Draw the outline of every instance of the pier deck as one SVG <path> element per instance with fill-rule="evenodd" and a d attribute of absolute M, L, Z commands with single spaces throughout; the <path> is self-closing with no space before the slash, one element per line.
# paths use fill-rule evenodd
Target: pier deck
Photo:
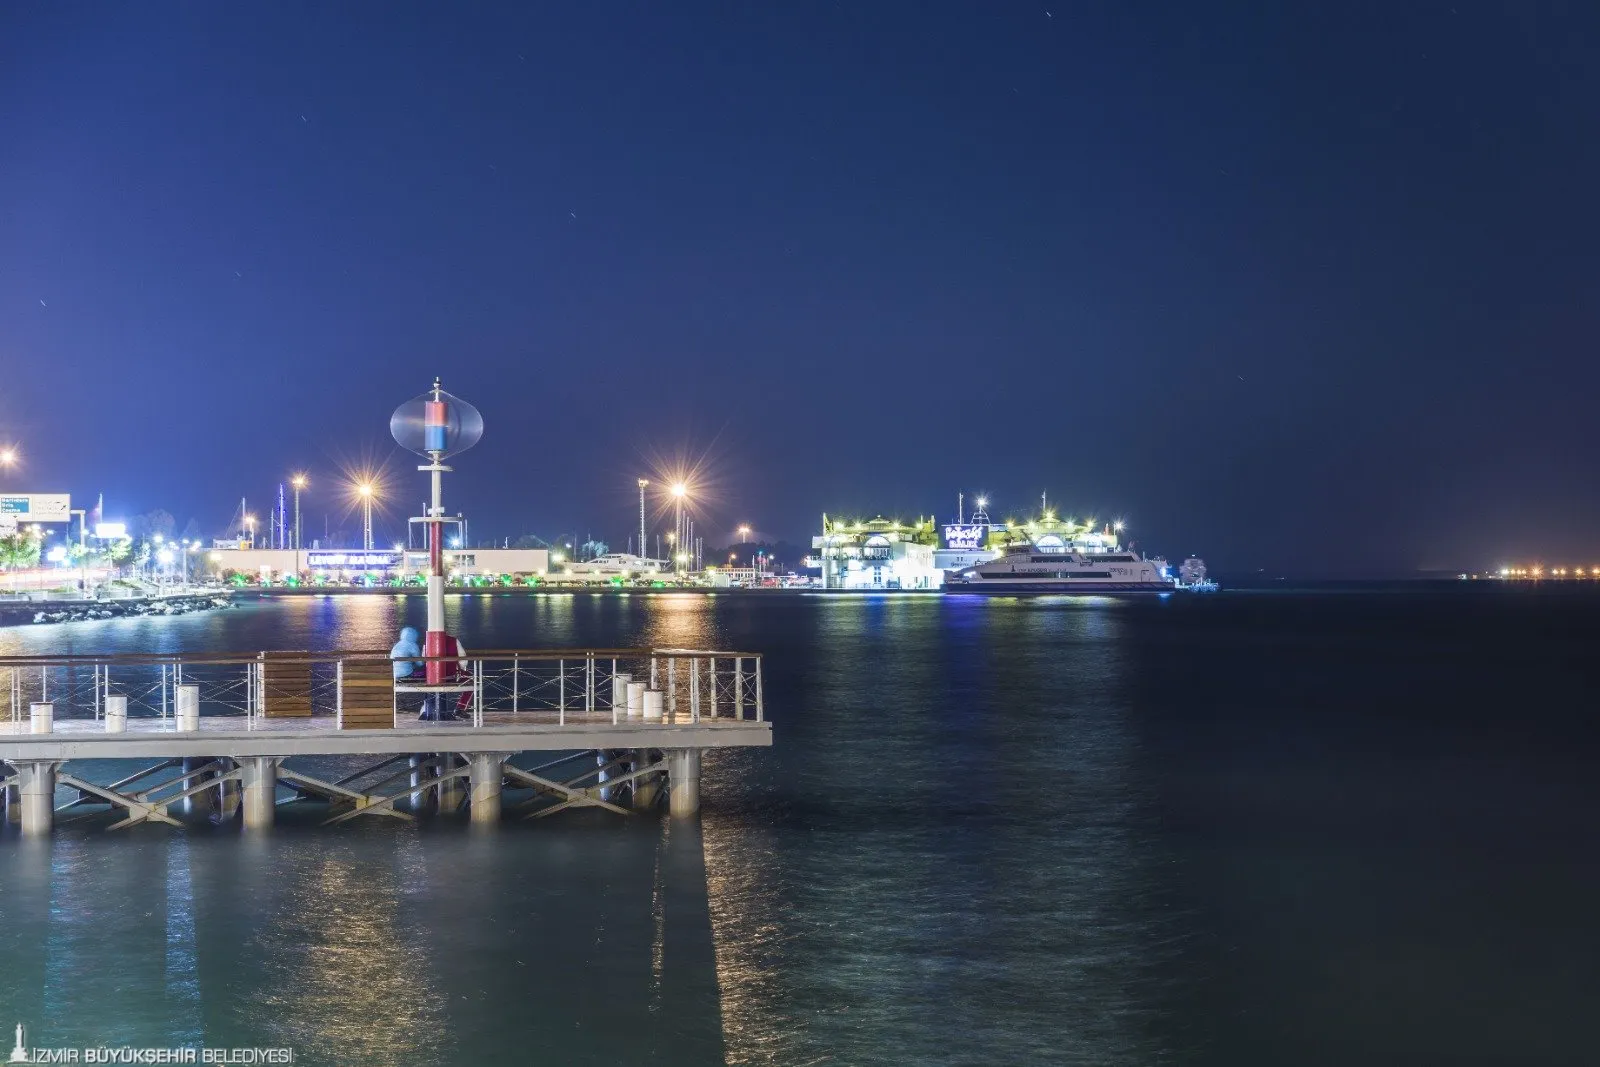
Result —
<path fill-rule="evenodd" d="M 671 648 L 555 651 L 493 650 L 433 662 L 419 656 L 417 673 L 396 681 L 388 654 L 377 652 L 264 652 L 253 655 L 0 657 L 0 674 L 10 693 L 10 721 L 0 721 L 0 784 L 8 818 L 30 835 L 49 832 L 56 810 L 100 804 L 126 813 L 114 829 L 146 821 L 181 825 L 171 812 L 204 812 L 213 822 L 239 817 L 247 829 L 270 827 L 280 785 L 330 803 L 330 824 L 364 814 L 401 817 L 468 807 L 475 824 L 500 821 L 502 787 L 532 789 L 535 798 L 522 807 L 529 818 L 584 805 L 619 812 L 650 809 L 663 794 L 675 816 L 698 810 L 700 754 L 704 749 L 771 746 L 772 734 L 765 713 L 760 654 Z M 324 781 L 285 761 L 316 756 L 370 756 L 380 761 L 337 782 Z M 117 783 L 99 785 L 70 773 L 72 760 L 159 760 Z M 511 758 L 522 752 L 572 753 L 528 771 L 511 764 Z M 589 768 L 565 781 L 534 773 L 574 759 Z M 78 796 L 57 808 L 57 786 L 77 790 Z M 438 721 L 430 714 L 441 710 L 458 718 Z"/>

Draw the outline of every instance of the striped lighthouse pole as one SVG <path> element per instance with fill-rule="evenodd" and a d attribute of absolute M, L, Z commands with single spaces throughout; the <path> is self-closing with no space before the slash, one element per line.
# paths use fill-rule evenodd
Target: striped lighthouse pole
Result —
<path fill-rule="evenodd" d="M 423 652 L 428 658 L 446 655 L 444 613 L 444 591 L 445 575 L 443 563 L 444 531 L 444 515 L 442 503 L 442 474 L 449 469 L 440 462 L 448 446 L 449 404 L 443 397 L 440 382 L 436 377 L 431 398 L 424 403 L 424 446 L 431 463 L 417 468 L 431 474 L 431 503 L 427 523 L 430 566 L 427 588 L 427 627 Z M 425 666 L 429 685 L 444 684 L 447 664 L 444 660 L 430 658 Z"/>
<path fill-rule="evenodd" d="M 473 405 L 444 391 L 437 376 L 430 390 L 397 408 L 390 420 L 391 434 L 399 445 L 429 460 L 417 469 L 430 475 L 431 495 L 422 518 L 426 528 L 429 559 L 427 582 L 427 624 L 423 650 L 426 657 L 450 656 L 453 651 L 444 626 L 444 527 L 446 520 L 442 499 L 442 475 L 452 469 L 443 461 L 477 443 L 483 433 L 482 418 Z M 429 685 L 444 685 L 451 677 L 455 664 L 445 659 L 431 659 L 426 665 L 426 678 Z"/>

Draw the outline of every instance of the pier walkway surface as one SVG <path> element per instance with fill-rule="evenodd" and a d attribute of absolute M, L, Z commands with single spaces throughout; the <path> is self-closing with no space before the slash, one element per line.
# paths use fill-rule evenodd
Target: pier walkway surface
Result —
<path fill-rule="evenodd" d="M 0 676 L 10 696 L 10 721 L 0 721 L 0 783 L 8 819 L 29 835 L 49 833 L 59 811 L 121 812 L 114 829 L 148 821 L 180 824 L 184 815 L 264 830 L 272 825 L 281 790 L 328 802 L 330 824 L 365 814 L 407 818 L 468 808 L 474 824 L 500 822 L 504 788 L 532 791 L 518 811 L 531 818 L 574 807 L 597 807 L 621 813 L 652 808 L 664 794 L 673 815 L 692 815 L 698 808 L 700 754 L 706 748 L 770 746 L 773 737 L 765 716 L 759 653 L 673 649 L 548 650 L 491 650 L 445 660 L 417 658 L 418 674 L 395 680 L 389 655 L 372 651 L 235 655 L 133 655 L 0 658 Z M 287 764 L 290 758 L 369 755 L 379 762 L 332 782 Z M 73 760 L 158 760 L 117 783 L 96 784 L 74 774 Z M 567 754 L 529 770 L 512 764 L 513 756 L 529 752 Z"/>

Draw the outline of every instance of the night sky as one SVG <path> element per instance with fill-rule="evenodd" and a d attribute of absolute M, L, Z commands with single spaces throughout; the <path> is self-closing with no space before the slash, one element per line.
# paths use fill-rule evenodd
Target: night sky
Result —
<path fill-rule="evenodd" d="M 1195 5 L 872 2 L 836 4 L 12 4 L 0 7 L 0 438 L 20 441 L 26 461 L 0 487 L 106 496 L 108 517 L 161 507 L 219 533 L 242 496 L 263 516 L 278 480 L 307 468 L 306 537 L 351 523 L 338 470 L 388 460 L 391 507 L 381 544 L 420 506 L 425 484 L 387 438 L 388 413 L 438 375 L 482 410 L 488 430 L 445 487 L 478 538 L 594 531 L 620 549 L 636 523 L 635 479 L 682 455 L 705 464 L 701 528 L 715 544 L 739 521 L 795 542 L 813 533 L 821 515 L 953 513 L 957 490 L 988 491 L 996 517 L 1036 507 L 1042 489 L 1068 513 L 1126 518 L 1141 550 L 1206 556 L 1214 571 L 1358 574 L 1488 566 L 1517 555 L 1599 563 L 1600 365 L 1593 355 L 1600 320 L 1600 9 L 1589 5 L 1430 3 Z"/>

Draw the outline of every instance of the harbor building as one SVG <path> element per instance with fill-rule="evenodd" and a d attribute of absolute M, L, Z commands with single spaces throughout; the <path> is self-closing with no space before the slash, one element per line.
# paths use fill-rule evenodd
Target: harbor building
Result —
<path fill-rule="evenodd" d="M 944 572 L 936 566 L 934 555 L 940 538 L 933 519 L 920 518 L 912 525 L 880 516 L 870 520 L 831 520 L 824 514 L 822 533 L 812 539 L 813 557 L 809 565 L 821 568 L 823 588 L 848 590 L 937 589 L 942 585 Z"/>
<path fill-rule="evenodd" d="M 349 581 L 369 577 L 377 581 L 426 574 L 429 564 L 427 552 L 401 549 L 273 549 L 239 547 L 212 549 L 206 556 L 207 565 L 215 574 L 242 573 L 273 582 L 299 574 L 331 580 Z M 549 571 L 549 552 L 545 549 L 477 549 L 447 549 L 443 552 L 446 575 L 456 580 L 503 575 L 545 577 Z"/>

